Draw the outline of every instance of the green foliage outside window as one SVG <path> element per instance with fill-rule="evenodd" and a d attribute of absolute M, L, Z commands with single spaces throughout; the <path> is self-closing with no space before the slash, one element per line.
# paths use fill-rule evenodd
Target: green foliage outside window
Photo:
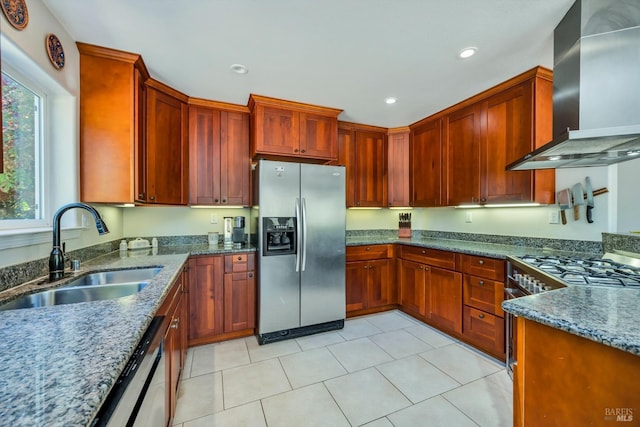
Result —
<path fill-rule="evenodd" d="M 37 136 L 39 120 L 39 114 L 38 110 L 39 98 L 36 94 L 6 74 L 2 72 L 2 145 L 4 165 L 3 173 L 0 173 L 0 220 L 38 219 L 38 197 L 37 193 L 38 159 L 38 146 Z"/>

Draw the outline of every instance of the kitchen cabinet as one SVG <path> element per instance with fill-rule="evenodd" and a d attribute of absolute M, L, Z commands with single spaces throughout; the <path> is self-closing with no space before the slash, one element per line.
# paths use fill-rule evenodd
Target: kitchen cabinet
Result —
<path fill-rule="evenodd" d="M 164 315 L 166 328 L 163 344 L 164 348 L 163 352 L 166 383 L 165 396 L 165 413 L 166 425 L 170 425 L 174 417 L 179 385 L 180 376 L 186 359 L 188 321 L 187 308 L 187 298 L 183 295 L 188 292 L 187 283 L 187 274 L 184 270 L 172 285 L 168 295 L 158 311 L 158 315 Z"/>
<path fill-rule="evenodd" d="M 225 269 L 224 280 L 224 332 L 227 333 L 251 329 L 255 328 L 256 302 L 256 298 L 254 254 L 242 254 L 226 255 L 224 258 Z"/>
<path fill-rule="evenodd" d="M 386 129 L 377 127 L 340 122 L 339 126 L 338 141 L 339 151 L 342 157 L 338 162 L 345 165 L 347 174 L 346 199 L 347 207 L 387 207 L 387 142 Z"/>
<path fill-rule="evenodd" d="M 550 425 L 550 419 L 554 425 L 568 426 L 637 424 L 638 397 L 640 392 L 640 356 L 517 316 L 517 363 L 514 369 L 513 408 L 514 419 L 513 425 L 518 427 Z M 551 396 L 564 396 L 561 398 L 548 398 Z"/>
<path fill-rule="evenodd" d="M 251 112 L 251 154 L 254 159 L 261 158 L 298 158 L 321 162 L 329 162 L 337 159 L 337 117 L 342 110 L 300 103 L 251 94 L 248 105 Z"/>
<path fill-rule="evenodd" d="M 141 191 L 138 195 L 139 199 L 151 204 L 186 205 L 188 200 L 188 110 L 186 104 L 186 96 L 157 81 L 151 79 L 146 82 L 147 88 L 147 122 L 146 171 L 146 191 Z"/>
<path fill-rule="evenodd" d="M 393 279 L 395 275 L 392 245 L 369 245 L 365 246 L 348 246 L 346 252 L 346 305 L 347 317 L 380 311 L 391 308 L 397 303 L 397 288 Z"/>
<path fill-rule="evenodd" d="M 249 150 L 249 113 L 245 107 L 228 105 L 201 100 L 189 100 L 189 203 L 193 205 L 230 206 L 250 206 L 250 186 L 251 164 Z"/>
<path fill-rule="evenodd" d="M 221 341 L 242 336 L 248 336 L 254 334 L 256 309 L 255 268 L 255 255 L 251 253 L 229 255 L 194 256 L 189 259 L 189 320 L 189 346 Z"/>
<path fill-rule="evenodd" d="M 463 319 L 463 335 L 468 342 L 500 359 L 505 360 L 505 336 L 504 313 L 501 307 L 504 296 L 505 264 L 503 260 L 469 255 L 461 255 L 462 270 L 464 274 Z"/>
<path fill-rule="evenodd" d="M 552 88 L 552 71 L 537 67 L 417 123 L 412 129 L 428 128 L 429 122 L 442 119 L 443 123 L 445 171 L 446 205 L 535 202 L 545 204 L 555 203 L 555 172 L 551 170 L 527 171 L 506 171 L 505 166 L 551 140 Z M 424 139 L 437 139 L 436 131 L 431 129 L 430 133 L 418 136 Z"/>
<path fill-rule="evenodd" d="M 144 83 L 150 76 L 140 55 L 100 47 L 78 42 L 77 45 L 80 55 L 80 198 L 83 202 L 98 203 L 125 203 L 144 202 L 145 198 L 140 199 L 138 195 L 143 194 L 146 188 L 146 87 Z"/>
<path fill-rule="evenodd" d="M 423 123 L 416 127 L 412 127 L 409 148 L 409 183 L 410 205 L 414 207 L 438 207 L 443 205 L 443 194 L 444 184 L 447 174 L 444 168 L 446 164 L 443 147 L 443 124 L 441 118 Z"/>
<path fill-rule="evenodd" d="M 224 303 L 223 296 L 224 259 L 220 256 L 198 256 L 189 258 L 189 346 L 200 344 L 206 341 L 209 337 L 218 335 L 223 332 L 223 307 Z"/>
<path fill-rule="evenodd" d="M 455 253 L 451 252 L 403 245 L 398 251 L 398 280 L 400 288 L 400 304 L 401 308 L 419 319 L 431 324 L 448 333 L 458 334 L 462 333 L 462 274 L 456 271 L 457 262 Z"/>
<path fill-rule="evenodd" d="M 409 128 L 396 128 L 388 130 L 388 155 L 387 159 L 388 165 L 388 183 L 387 198 L 389 207 L 406 207 L 410 206 L 409 162 L 410 155 Z"/>

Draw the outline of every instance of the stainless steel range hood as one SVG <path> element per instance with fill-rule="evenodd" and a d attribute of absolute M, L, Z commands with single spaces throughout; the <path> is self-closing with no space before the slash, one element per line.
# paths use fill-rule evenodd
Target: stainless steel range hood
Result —
<path fill-rule="evenodd" d="M 554 31 L 553 137 L 552 141 L 507 166 L 507 170 L 524 170 L 608 165 L 640 157 L 640 0 L 577 0 Z"/>

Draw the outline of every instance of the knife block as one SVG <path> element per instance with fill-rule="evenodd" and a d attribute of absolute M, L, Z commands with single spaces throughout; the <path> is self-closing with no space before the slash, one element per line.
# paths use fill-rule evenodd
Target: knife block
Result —
<path fill-rule="evenodd" d="M 405 223 L 400 223 L 398 234 L 399 238 L 411 238 L 411 228 L 410 223 L 409 223 L 403 222 Z"/>

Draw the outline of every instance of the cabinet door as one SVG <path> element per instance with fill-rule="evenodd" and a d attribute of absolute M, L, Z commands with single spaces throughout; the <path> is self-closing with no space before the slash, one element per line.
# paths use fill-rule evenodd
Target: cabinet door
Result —
<path fill-rule="evenodd" d="M 446 175 L 443 169 L 443 139 L 442 120 L 438 119 L 427 123 L 413 130 L 410 145 L 410 160 L 409 171 L 411 206 L 420 207 L 433 207 L 442 206 L 443 179 Z"/>
<path fill-rule="evenodd" d="M 250 191 L 249 186 L 251 170 L 251 164 L 249 152 L 249 118 L 247 114 L 238 112 L 224 111 L 221 114 L 221 156 L 218 161 L 221 162 L 220 169 L 220 184 L 221 204 L 244 206 L 250 205 Z"/>
<path fill-rule="evenodd" d="M 533 101 L 531 80 L 500 93 L 487 99 L 487 121 L 486 142 L 482 148 L 481 158 L 482 194 L 486 202 L 516 202 L 533 200 L 533 175 L 531 171 L 506 171 L 504 166 L 520 158 L 533 150 L 533 116 L 532 107 Z"/>
<path fill-rule="evenodd" d="M 134 71 L 134 84 L 136 88 L 134 95 L 135 134 L 135 146 L 134 159 L 135 163 L 134 180 L 134 193 L 136 202 L 145 203 L 147 199 L 148 184 L 147 183 L 147 154 L 146 125 L 147 91 L 142 73 L 136 68 Z"/>
<path fill-rule="evenodd" d="M 437 324 L 445 330 L 462 333 L 462 274 L 458 272 L 442 269 L 435 267 L 429 267 L 429 278 L 428 282 L 429 292 L 429 317 L 431 321 Z"/>
<path fill-rule="evenodd" d="M 349 129 L 344 129 L 338 128 L 338 157 L 337 164 L 345 166 L 346 178 L 346 207 L 355 207 L 355 141 L 354 132 Z"/>
<path fill-rule="evenodd" d="M 304 157 L 335 159 L 337 155 L 337 118 L 303 112 L 299 112 L 300 148 L 300 155 Z"/>
<path fill-rule="evenodd" d="M 410 206 L 409 187 L 409 133 L 407 132 L 395 133 L 388 135 L 388 206 L 393 207 L 405 207 Z"/>
<path fill-rule="evenodd" d="M 148 194 L 147 202 L 163 204 L 186 204 L 188 188 L 188 152 L 186 127 L 188 122 L 188 114 L 186 105 L 179 100 L 152 87 L 147 88 L 147 180 Z"/>
<path fill-rule="evenodd" d="M 453 113 L 446 118 L 447 178 L 447 205 L 452 206 L 467 203 L 480 203 L 484 201 L 480 199 L 480 145 L 483 139 L 482 132 L 484 111 L 481 104 L 476 104 Z"/>
<path fill-rule="evenodd" d="M 427 290 L 425 284 L 425 274 L 424 265 L 410 261 L 400 259 L 398 262 L 398 279 L 400 291 L 400 305 L 405 310 L 420 317 L 424 317 L 426 313 Z"/>
<path fill-rule="evenodd" d="M 387 203 L 387 186 L 386 135 L 377 132 L 363 131 L 355 131 L 355 166 L 354 170 L 355 188 L 355 206 L 364 207 L 386 207 Z"/>
<path fill-rule="evenodd" d="M 255 300 L 255 279 L 253 270 L 244 272 L 230 273 L 224 274 L 224 332 L 231 332 L 254 328 L 256 307 Z"/>
<path fill-rule="evenodd" d="M 299 154 L 299 113 L 291 110 L 269 106 L 263 106 L 261 105 L 256 107 L 255 127 L 255 146 L 254 151 L 263 153 L 290 156 Z"/>
<path fill-rule="evenodd" d="M 355 262 L 347 262 L 346 265 L 345 275 L 346 291 L 346 310 L 347 312 L 366 308 L 366 300 L 368 273 L 368 261 L 357 261 Z"/>
<path fill-rule="evenodd" d="M 189 305 L 190 309 L 189 318 L 189 340 L 192 341 L 218 334 L 223 333 L 223 275 L 224 261 L 222 256 L 210 256 L 208 257 L 197 257 L 189 259 Z"/>
<path fill-rule="evenodd" d="M 366 262 L 368 265 L 368 278 L 367 301 L 367 307 L 369 308 L 387 305 L 395 303 L 393 288 L 391 279 L 392 261 L 388 259 L 381 260 L 375 260 Z"/>
<path fill-rule="evenodd" d="M 190 176 L 189 183 L 190 203 L 194 205 L 218 205 L 221 201 L 220 187 L 221 179 L 221 114 L 219 110 L 209 108 L 189 106 L 189 153 L 190 163 L 189 172 Z"/>

